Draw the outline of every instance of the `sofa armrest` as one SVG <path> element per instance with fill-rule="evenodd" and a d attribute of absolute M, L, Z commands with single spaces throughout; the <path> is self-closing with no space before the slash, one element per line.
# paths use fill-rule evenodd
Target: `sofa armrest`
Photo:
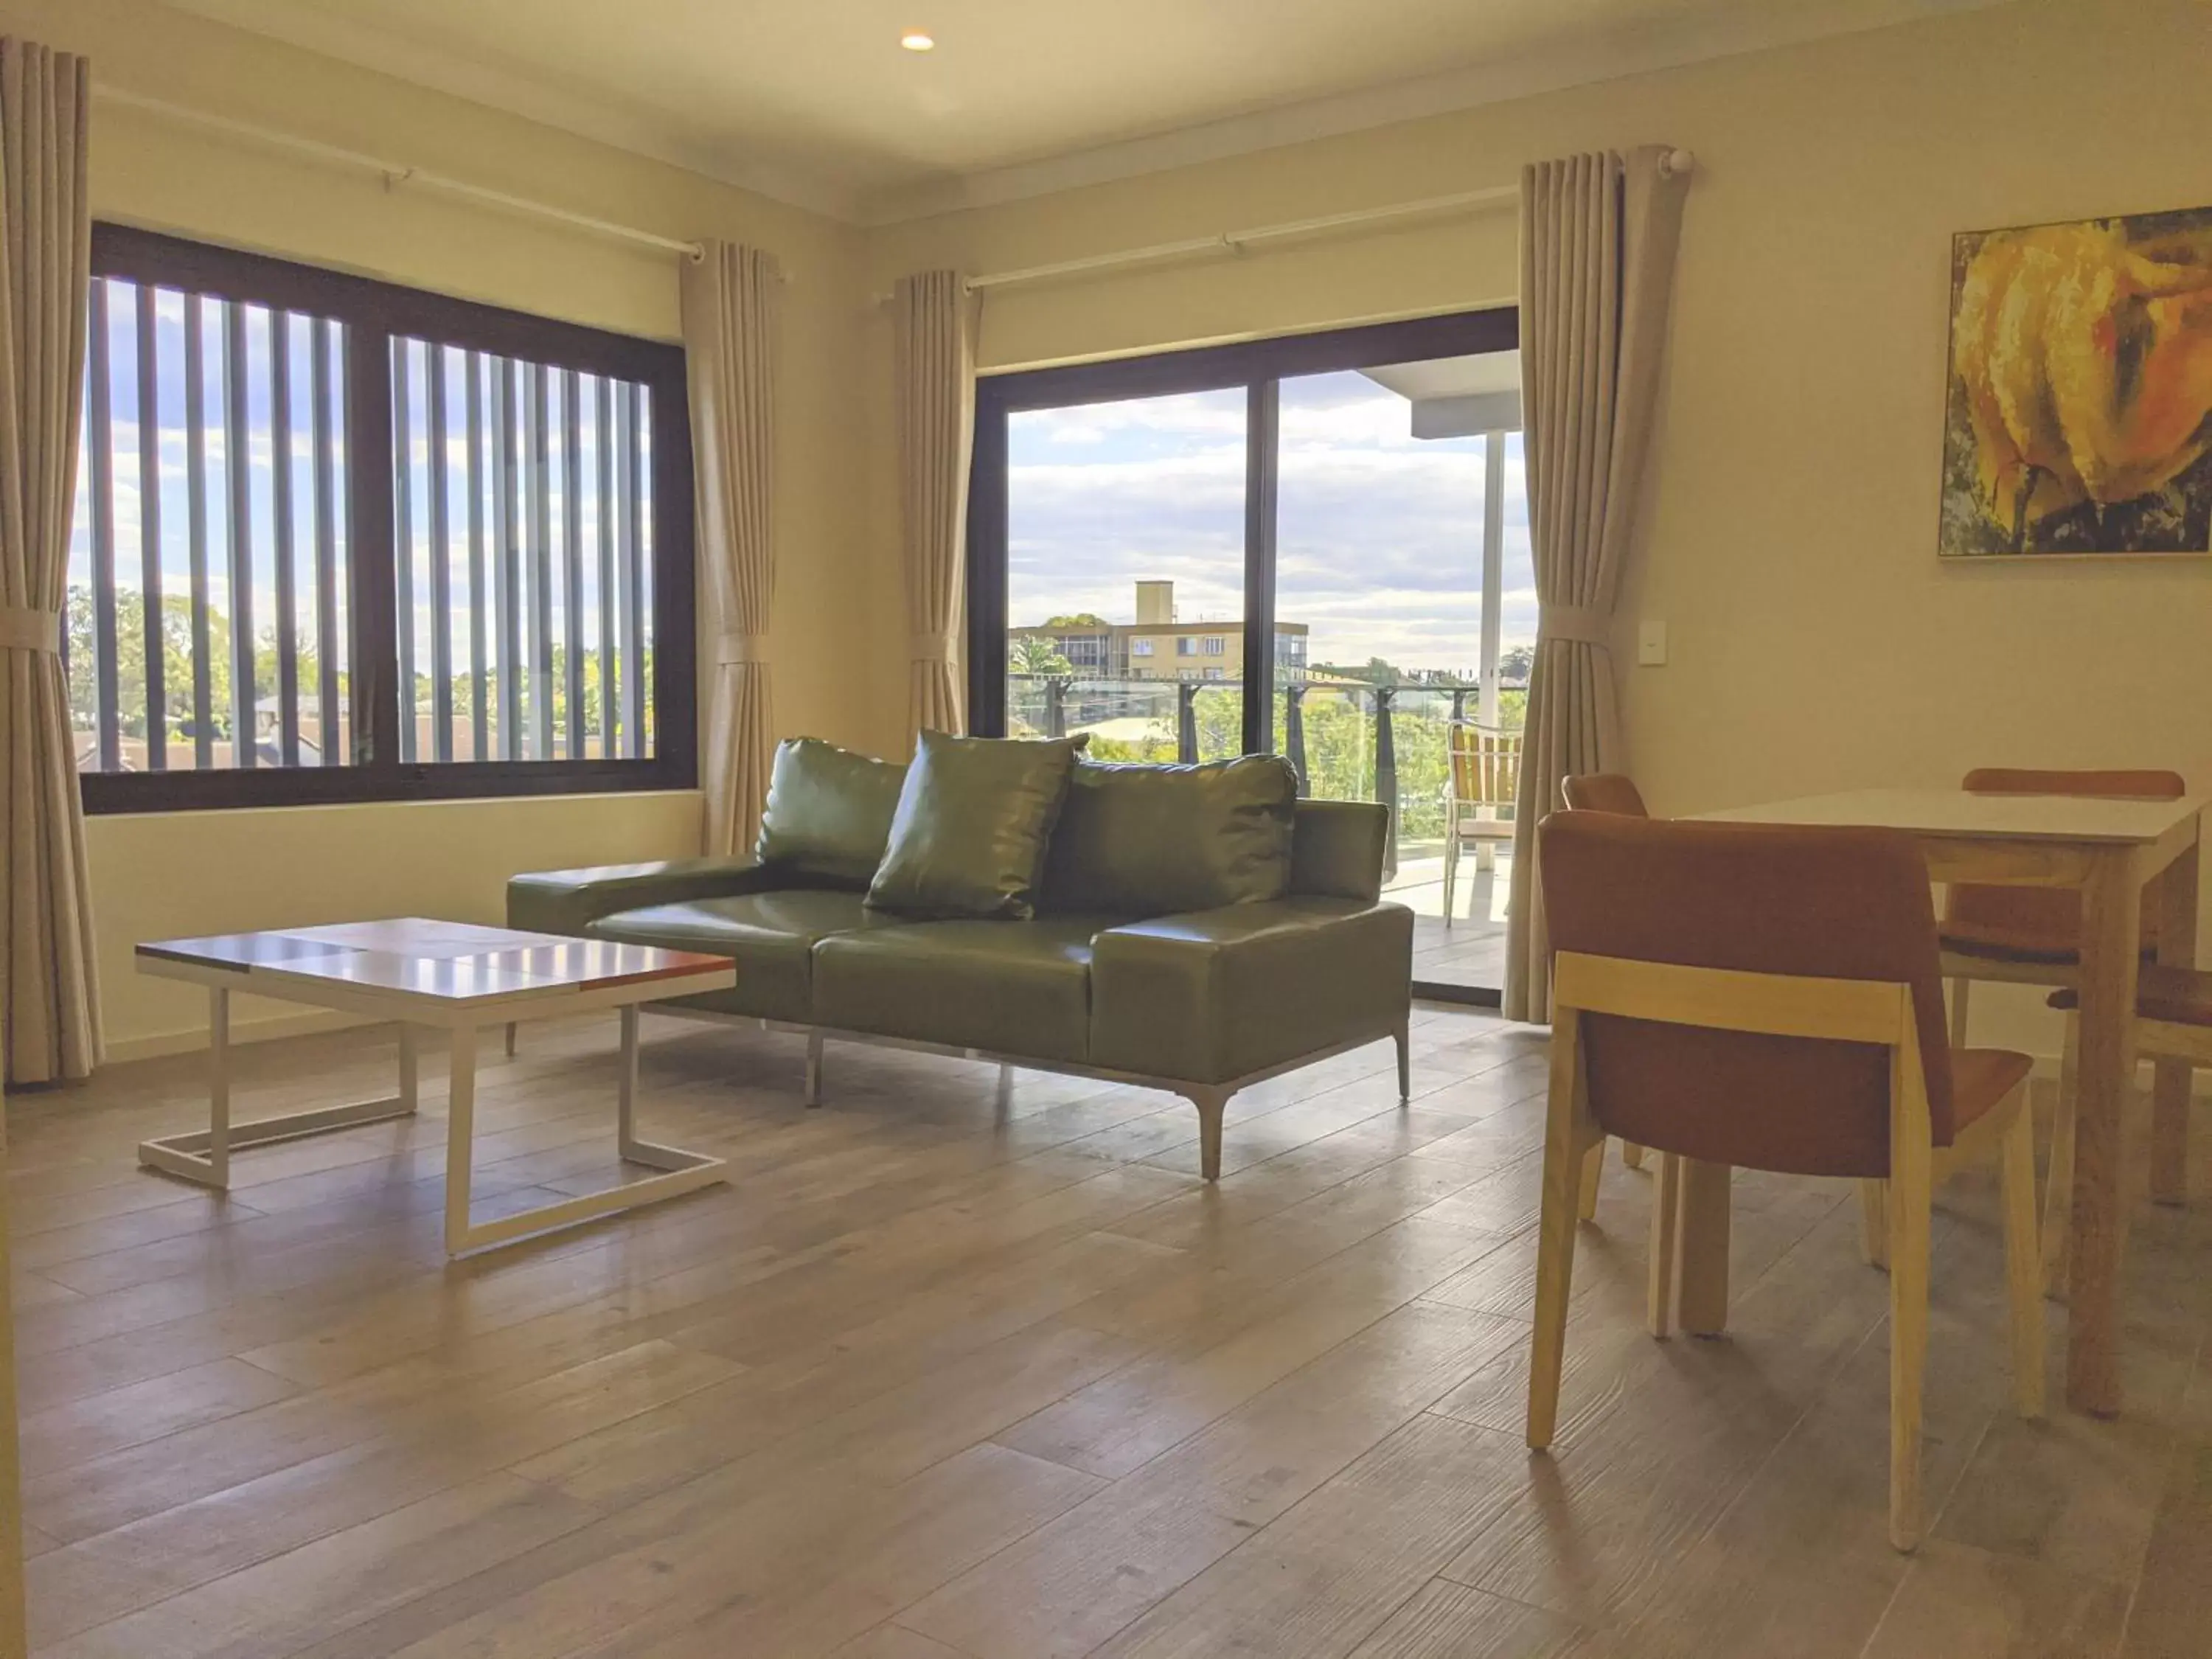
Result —
<path fill-rule="evenodd" d="M 1390 823 L 1388 809 L 1376 803 L 1301 799 L 1295 804 L 1290 895 L 1357 900 L 1371 904 L 1379 899 Z"/>
<path fill-rule="evenodd" d="M 1398 904 L 1296 896 L 1281 900 L 1164 917 L 1103 930 L 1092 941 L 1091 1062 L 1103 1067 L 1181 1081 L 1220 1084 L 1363 1038 L 1388 1036 L 1407 1018 L 1410 1005 L 1413 912 Z"/>
<path fill-rule="evenodd" d="M 507 924 L 520 930 L 580 935 L 591 921 L 618 912 L 648 906 L 766 890 L 791 884 L 787 876 L 744 856 L 697 858 L 523 873 L 510 878 L 507 889 Z"/>

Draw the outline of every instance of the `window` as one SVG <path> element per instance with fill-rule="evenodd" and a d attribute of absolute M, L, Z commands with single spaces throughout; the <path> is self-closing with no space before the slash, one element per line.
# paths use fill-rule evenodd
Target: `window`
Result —
<path fill-rule="evenodd" d="M 690 454 L 681 349 L 295 264 L 102 224 L 94 232 L 84 422 L 64 644 L 74 738 L 89 811 L 686 787 L 695 782 Z"/>
<path fill-rule="evenodd" d="M 1517 317 L 1508 308 L 989 377 L 980 381 L 969 516 L 969 714 L 976 732 L 1086 733 L 1093 758 L 1189 762 L 1271 750 L 1291 760 L 1304 795 L 1377 801 L 1391 808 L 1385 885 L 1438 934 L 1419 946 L 1425 988 L 1477 998 L 1501 981 L 1510 855 L 1487 845 L 1456 863 L 1446 856 L 1456 808 L 1448 778 L 1453 724 L 1520 725 L 1534 617 L 1521 426 Z M 1174 640 L 1172 679 L 1147 674 L 1133 638 L 1122 668 L 1042 713 L 1006 672 L 1008 631 L 1076 608 L 1124 629 Z M 1441 933 L 1447 902 L 1461 926 Z"/>
<path fill-rule="evenodd" d="M 1149 657 L 1154 654 L 1154 641 L 1149 638 L 1139 638 L 1132 641 L 1131 649 L 1132 655 Z"/>

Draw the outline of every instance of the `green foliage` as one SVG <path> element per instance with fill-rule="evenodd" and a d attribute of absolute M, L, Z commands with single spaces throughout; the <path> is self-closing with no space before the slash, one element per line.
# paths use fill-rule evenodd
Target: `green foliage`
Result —
<path fill-rule="evenodd" d="M 1049 638 L 1040 635 L 1026 635 L 1012 636 L 1008 642 L 1008 672 L 1016 674 L 1037 676 L 1071 675 L 1073 672 L 1073 665 Z M 1056 619 L 1053 626 L 1060 626 L 1060 619 Z"/>
<path fill-rule="evenodd" d="M 1095 629 L 1103 630 L 1113 626 L 1107 619 L 1095 613 L 1083 612 L 1054 616 L 1048 619 L 1042 627 L 1061 630 Z"/>

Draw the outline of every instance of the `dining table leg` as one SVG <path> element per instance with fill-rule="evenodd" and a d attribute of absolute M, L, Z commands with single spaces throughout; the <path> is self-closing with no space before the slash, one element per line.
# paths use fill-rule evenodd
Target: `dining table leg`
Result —
<path fill-rule="evenodd" d="M 2154 1067 L 2150 1193 L 2154 1201 L 2172 1206 L 2187 1200 L 2188 1127 L 2194 1067 L 2186 1059 L 2160 1058 Z M 2174 859 L 2159 878 L 2160 910 L 2157 957 L 2161 965 L 2188 969 L 2196 968 L 2199 898 L 2199 842 L 2194 839 Z"/>
<path fill-rule="evenodd" d="M 2093 852 L 2081 892 L 2082 919 L 2076 1121 L 2072 1208 L 2067 1399 L 2073 1408 L 2101 1417 L 2117 1415 L 2122 1406 L 2118 1330 L 2126 1223 L 2124 1107 L 2132 1073 L 2132 1028 L 2138 969 L 2142 873 L 2135 848 L 2118 845 Z"/>
<path fill-rule="evenodd" d="M 1724 1333 L 1727 1324 L 1729 1285 L 1731 1166 L 1684 1159 L 1681 1175 L 1677 1310 L 1680 1328 L 1692 1335 L 1715 1336 Z"/>

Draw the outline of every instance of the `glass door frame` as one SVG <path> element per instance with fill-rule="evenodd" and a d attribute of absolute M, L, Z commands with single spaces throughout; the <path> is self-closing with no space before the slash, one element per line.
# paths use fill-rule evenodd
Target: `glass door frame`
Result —
<path fill-rule="evenodd" d="M 1243 696 L 1243 753 L 1273 750 L 1279 389 L 1286 378 L 1515 349 L 1519 344 L 1517 307 L 1510 304 L 1492 308 L 978 377 L 967 520 L 966 627 L 969 728 L 979 736 L 1005 735 L 1010 504 L 1009 417 L 1013 412 L 1243 387 L 1247 393 Z"/>

